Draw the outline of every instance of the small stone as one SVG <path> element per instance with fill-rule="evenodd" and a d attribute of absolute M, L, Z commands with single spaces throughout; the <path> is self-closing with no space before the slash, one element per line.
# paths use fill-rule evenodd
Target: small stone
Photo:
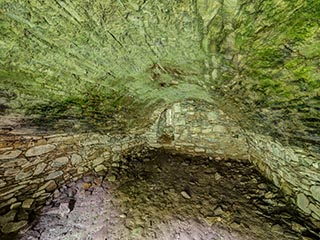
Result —
<path fill-rule="evenodd" d="M 4 202 L 0 204 L 0 209 L 4 207 L 12 204 L 16 202 L 18 200 L 15 198 L 11 198 L 6 202 Z"/>
<path fill-rule="evenodd" d="M 28 223 L 28 221 L 21 221 L 17 222 L 11 222 L 4 225 L 1 230 L 2 230 L 3 233 L 7 234 L 12 232 L 16 232 L 27 225 Z"/>
<path fill-rule="evenodd" d="M 1 179 L 0 180 L 0 188 L 4 187 L 4 185 L 5 187 L 7 183 Z"/>
<path fill-rule="evenodd" d="M 258 188 L 262 190 L 267 190 L 268 188 L 267 184 L 263 183 L 259 183 L 261 184 L 258 184 Z"/>
<path fill-rule="evenodd" d="M 71 159 L 71 161 L 72 165 L 76 165 L 80 163 L 82 161 L 82 157 L 80 155 L 76 154 L 72 154 Z"/>
<path fill-rule="evenodd" d="M 89 183 L 85 182 L 87 183 L 83 183 L 82 186 L 84 190 L 88 190 L 91 186 L 93 184 Z"/>
<path fill-rule="evenodd" d="M 263 196 L 267 199 L 271 199 L 276 197 L 278 195 L 274 193 L 273 193 L 269 191 L 270 192 L 268 192 Z"/>
<path fill-rule="evenodd" d="M 93 167 L 94 166 L 96 166 L 101 164 L 106 160 L 104 158 L 100 157 L 96 159 L 92 162 Z"/>
<path fill-rule="evenodd" d="M 65 217 L 70 212 L 69 203 L 61 203 L 59 207 L 59 214 L 62 216 L 60 217 Z"/>
<path fill-rule="evenodd" d="M 0 160 L 4 160 L 17 158 L 22 152 L 23 151 L 17 150 L 11 150 L 13 151 L 9 151 L 4 153 L 0 155 Z"/>
<path fill-rule="evenodd" d="M 214 211 L 214 215 L 217 216 L 221 216 L 225 213 L 224 212 L 221 207 L 217 207 Z"/>
<path fill-rule="evenodd" d="M 61 194 L 59 190 L 57 188 L 55 191 L 54 189 L 53 196 L 55 198 L 59 198 Z"/>
<path fill-rule="evenodd" d="M 302 240 L 313 240 L 313 239 L 308 237 L 302 236 Z"/>
<path fill-rule="evenodd" d="M 49 152 L 55 149 L 55 146 L 51 144 L 47 144 L 47 145 L 36 146 L 29 149 L 25 154 L 26 157 L 29 157 L 41 155 Z"/>
<path fill-rule="evenodd" d="M 311 210 L 307 207 L 309 207 L 309 201 L 307 197 L 302 193 L 299 193 L 297 196 L 297 205 L 304 213 L 309 214 L 311 213 Z"/>
<path fill-rule="evenodd" d="M 21 186 L 17 186 L 12 188 L 6 192 L 4 192 L 0 193 L 0 198 L 3 198 L 5 196 L 11 194 L 9 193 L 14 193 L 19 190 L 26 187 L 26 185 L 19 185 Z"/>
<path fill-rule="evenodd" d="M 22 166 L 28 163 L 27 159 L 23 158 L 20 158 L 12 160 L 6 162 L 2 164 L 1 163 L 1 167 L 5 169 L 8 168 L 13 168 L 17 167 Z"/>
<path fill-rule="evenodd" d="M 47 182 L 39 188 L 39 192 L 40 191 L 45 189 L 47 192 L 51 192 L 54 191 L 57 187 L 57 185 L 55 181 L 53 180 L 51 180 Z"/>
<path fill-rule="evenodd" d="M 312 218 L 315 218 L 313 219 L 317 220 L 319 221 L 315 223 L 319 224 L 317 225 L 320 226 L 320 216 L 316 215 L 318 214 L 313 213 L 311 214 Z"/>
<path fill-rule="evenodd" d="M 319 217 L 320 217 L 320 208 L 319 204 L 318 207 L 315 205 L 311 203 L 309 206 L 310 210 Z"/>
<path fill-rule="evenodd" d="M 14 210 L 12 209 L 17 209 L 23 204 L 21 202 L 17 202 L 13 204 L 10 206 L 10 210 L 11 209 Z"/>
<path fill-rule="evenodd" d="M 43 194 L 45 193 L 45 190 L 41 190 L 41 191 L 36 192 L 31 196 L 34 198 L 38 198 Z"/>
<path fill-rule="evenodd" d="M 291 225 L 292 229 L 297 232 L 301 233 L 305 231 L 306 229 L 307 231 L 307 228 L 296 222 L 292 222 Z"/>
<path fill-rule="evenodd" d="M 108 176 L 108 178 L 107 178 L 109 182 L 115 182 L 116 180 L 116 176 L 114 175 L 110 175 L 112 176 Z"/>
<path fill-rule="evenodd" d="M 68 162 L 68 158 L 66 157 L 61 157 L 56 159 L 52 162 L 51 166 L 54 167 L 60 167 L 66 165 Z"/>
<path fill-rule="evenodd" d="M 10 211 L 4 215 L 2 216 L 0 216 L 0 225 L 2 225 L 2 226 L 7 223 L 14 221 L 15 217 L 17 213 L 17 210 L 12 210 Z"/>
<path fill-rule="evenodd" d="M 271 227 L 271 230 L 272 232 L 283 233 L 283 228 L 278 224 L 274 225 Z"/>
<path fill-rule="evenodd" d="M 4 173 L 4 176 L 7 177 L 12 177 L 16 176 L 19 172 L 20 171 L 19 168 L 13 169 L 15 168 L 11 168 L 7 169 Z"/>
<path fill-rule="evenodd" d="M 43 163 L 41 163 L 37 165 L 35 170 L 33 174 L 34 175 L 38 175 L 42 173 L 43 173 L 44 169 L 46 168 L 47 164 Z"/>
<path fill-rule="evenodd" d="M 22 208 L 29 209 L 30 209 L 34 201 L 34 199 L 28 199 L 24 200 L 24 202 L 22 204 Z"/>
<path fill-rule="evenodd" d="M 215 173 L 214 177 L 216 181 L 218 181 L 223 177 L 218 173 L 219 172 Z"/>
<path fill-rule="evenodd" d="M 94 169 L 96 172 L 100 172 L 106 170 L 107 168 L 103 165 L 99 165 L 94 168 Z"/>
<path fill-rule="evenodd" d="M 210 226 L 211 226 L 215 223 L 220 222 L 222 222 L 223 219 L 220 217 L 208 217 L 204 218 L 204 221 Z"/>
<path fill-rule="evenodd" d="M 31 171 L 24 172 L 23 170 L 21 171 L 16 175 L 15 179 L 19 181 L 20 180 L 25 179 L 33 175 L 33 172 Z"/>
<path fill-rule="evenodd" d="M 181 194 L 184 198 L 189 199 L 191 199 L 191 197 L 186 191 L 182 191 Z"/>
<path fill-rule="evenodd" d="M 142 229 L 144 228 L 140 226 L 140 227 L 135 228 L 131 230 L 131 235 L 135 238 L 139 236 L 141 236 L 141 234 L 142 234 L 144 229 Z"/>
<path fill-rule="evenodd" d="M 200 153 L 205 152 L 205 149 L 201 148 L 197 148 L 197 147 L 193 150 L 197 153 Z"/>
<path fill-rule="evenodd" d="M 313 198 L 319 202 L 320 202 L 320 186 L 315 185 L 311 187 L 310 190 L 312 194 Z"/>
<path fill-rule="evenodd" d="M 77 169 L 77 173 L 80 174 L 82 174 L 86 171 L 84 167 L 78 167 Z"/>
<path fill-rule="evenodd" d="M 52 173 L 51 173 L 44 179 L 47 180 L 52 180 L 57 178 L 63 175 L 63 172 L 61 171 L 57 171 Z"/>

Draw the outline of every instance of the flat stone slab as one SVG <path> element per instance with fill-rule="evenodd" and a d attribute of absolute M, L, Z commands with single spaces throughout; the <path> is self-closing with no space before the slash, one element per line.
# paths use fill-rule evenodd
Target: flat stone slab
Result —
<path fill-rule="evenodd" d="M 22 228 L 26 226 L 27 226 L 28 222 L 29 221 L 21 221 L 17 222 L 11 222 L 4 225 L 1 230 L 2 230 L 3 233 L 8 234 L 6 233 L 16 232 Z"/>
<path fill-rule="evenodd" d="M 9 151 L 4 153 L 0 155 L 0 160 L 4 160 L 17 158 L 22 152 L 21 150 L 11 150 L 13 151 Z"/>
<path fill-rule="evenodd" d="M 318 201 L 320 204 L 320 186 L 315 186 L 317 185 L 313 186 L 310 188 L 310 190 L 314 199 Z"/>
<path fill-rule="evenodd" d="M 25 154 L 26 157 L 29 157 L 41 155 L 49 152 L 55 149 L 55 145 L 49 144 L 45 144 L 47 145 L 42 145 L 33 147 L 28 150 L 27 151 Z"/>
<path fill-rule="evenodd" d="M 57 171 L 52 173 L 51 173 L 44 179 L 47 180 L 52 180 L 57 178 L 63 175 L 63 172 L 61 171 Z"/>

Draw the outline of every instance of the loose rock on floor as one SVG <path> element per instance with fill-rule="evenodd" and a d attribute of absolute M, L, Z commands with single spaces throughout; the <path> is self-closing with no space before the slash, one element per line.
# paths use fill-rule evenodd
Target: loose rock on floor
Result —
<path fill-rule="evenodd" d="M 142 158 L 128 157 L 127 162 L 116 168 L 106 177 L 89 176 L 56 190 L 35 221 L 16 238 L 22 240 L 57 240 L 61 239 L 88 240 L 132 240 L 137 239 L 184 240 L 243 240 L 298 239 L 308 240 L 317 238 L 300 219 L 296 218 L 295 214 L 282 197 L 281 193 L 256 172 L 250 164 L 234 160 L 214 159 L 167 154 L 160 152 L 154 152 Z"/>

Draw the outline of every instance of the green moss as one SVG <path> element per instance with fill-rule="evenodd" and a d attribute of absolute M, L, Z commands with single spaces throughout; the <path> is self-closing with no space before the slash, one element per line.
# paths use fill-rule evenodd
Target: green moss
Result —
<path fill-rule="evenodd" d="M 110 129 L 115 128 L 127 129 L 148 125 L 151 112 L 161 106 L 191 98 L 218 102 L 223 109 L 226 105 L 230 114 L 242 110 L 235 116 L 243 127 L 274 136 L 286 142 L 291 142 L 319 150 L 313 140 L 319 127 L 320 68 L 319 64 L 320 38 L 319 22 L 320 16 L 320 2 L 316 0 L 209 1 L 205 0 L 191 1 L 187 0 L 175 1 L 166 0 L 152 1 L 107 1 L 103 0 L 83 1 L 46 1 L 2 0 L 0 4 L 0 72 L 1 90 L 5 96 L 11 96 L 8 106 L 14 111 L 40 116 L 41 122 L 54 122 L 64 119 L 76 119 L 96 128 Z"/>

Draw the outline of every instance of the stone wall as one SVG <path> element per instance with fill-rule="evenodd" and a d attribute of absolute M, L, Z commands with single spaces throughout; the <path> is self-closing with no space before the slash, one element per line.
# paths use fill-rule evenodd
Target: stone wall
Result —
<path fill-rule="evenodd" d="M 190 102 L 178 103 L 158 114 L 158 119 L 146 136 L 147 141 L 150 147 L 159 148 L 163 148 L 196 155 L 201 154 L 215 157 L 248 160 L 253 163 L 260 172 L 282 190 L 288 201 L 300 212 L 303 217 L 310 220 L 310 224 L 315 228 L 320 228 L 320 156 L 314 154 L 308 153 L 302 149 L 297 147 L 286 146 L 265 135 L 261 135 L 241 129 L 237 123 L 225 113 L 217 108 L 206 105 L 202 102 L 188 101 Z"/>
<path fill-rule="evenodd" d="M 250 161 L 269 179 L 278 187 L 283 191 L 288 201 L 295 205 L 300 213 L 312 222 L 316 227 L 320 229 L 320 156 L 309 153 L 300 148 L 287 146 L 275 141 L 269 137 L 252 133 L 248 133 L 247 137 L 249 145 L 250 157 Z"/>
<path fill-rule="evenodd" d="M 101 175 L 113 177 L 112 169 L 121 166 L 122 155 L 132 152 L 139 152 L 144 146 L 149 149 L 158 148 L 194 155 L 202 155 L 224 159 L 239 159 L 252 162 L 262 174 L 282 190 L 289 202 L 309 221 L 313 228 L 320 229 L 320 169 L 319 156 L 306 152 L 299 148 L 287 146 L 275 141 L 270 137 L 243 130 L 234 119 L 213 105 L 196 101 L 181 102 L 164 109 L 160 109 L 153 114 L 154 124 L 144 134 L 110 135 L 86 134 L 70 135 L 66 134 L 54 135 L 33 135 L 29 132 L 28 135 L 14 134 L 2 135 L 0 145 L 0 223 L 2 232 L 7 233 L 18 229 L 27 224 L 29 214 L 34 210 L 41 207 L 56 188 L 70 181 L 76 180 L 89 172 L 94 172 Z"/>
<path fill-rule="evenodd" d="M 238 124 L 222 111 L 218 109 L 213 105 L 209 105 L 202 102 L 189 101 L 182 103 L 175 103 L 172 107 L 167 109 L 161 113 L 159 118 L 146 135 L 148 142 L 151 147 L 163 147 L 167 149 L 173 149 L 177 151 L 196 155 L 203 154 L 217 157 L 239 159 L 249 159 L 247 140 L 245 136 Z"/>
<path fill-rule="evenodd" d="M 131 149 L 136 148 L 144 143 L 139 137 L 133 135 L 123 136 L 105 136 L 94 134 L 69 135 L 65 134 L 57 135 L 41 136 L 35 135 L 31 136 L 11 135 L 1 136 L 0 149 L 0 224 L 2 233 L 7 233 L 15 231 L 26 225 L 32 212 L 43 205 L 54 190 L 67 182 L 75 180 L 79 178 L 88 172 L 95 172 L 98 174 L 106 175 L 111 174 L 111 167 L 118 165 L 122 154 Z"/>

